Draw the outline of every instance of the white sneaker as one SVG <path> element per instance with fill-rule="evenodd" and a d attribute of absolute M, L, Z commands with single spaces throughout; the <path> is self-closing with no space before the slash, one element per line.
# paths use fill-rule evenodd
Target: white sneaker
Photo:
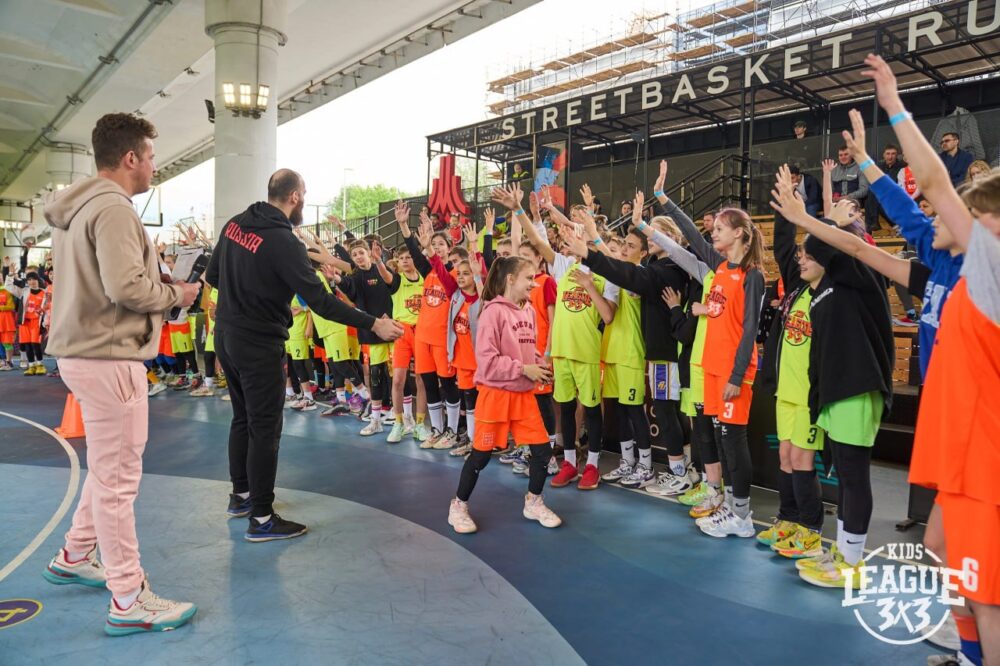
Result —
<path fill-rule="evenodd" d="M 164 392 L 167 390 L 166 384 L 162 382 L 150 385 L 148 392 L 148 397 L 152 397 Z"/>
<path fill-rule="evenodd" d="M 669 469 L 660 475 L 656 484 L 652 485 L 646 487 L 646 491 L 652 494 L 662 496 L 676 496 L 681 495 L 696 486 L 700 479 L 697 473 L 689 466 L 683 475 L 676 475 Z"/>
<path fill-rule="evenodd" d="M 639 462 L 630 474 L 620 480 L 620 486 L 627 488 L 639 489 L 647 487 L 655 482 L 656 476 L 652 469 Z"/>
<path fill-rule="evenodd" d="M 457 439 L 456 435 L 450 428 L 446 428 L 440 437 L 433 443 L 433 449 L 440 450 L 450 449 L 454 447 Z"/>
<path fill-rule="evenodd" d="M 416 424 L 413 418 L 404 416 L 403 427 L 403 436 L 409 436 L 414 434 L 416 428 Z"/>
<path fill-rule="evenodd" d="M 362 436 L 370 436 L 384 431 L 381 419 L 373 419 L 358 433 Z"/>
<path fill-rule="evenodd" d="M 318 408 L 315 402 L 311 397 L 303 397 L 291 404 L 291 409 L 298 411 L 314 411 Z"/>
<path fill-rule="evenodd" d="M 627 462 L 625 458 L 621 458 L 620 462 L 618 467 L 610 472 L 602 476 L 602 480 L 609 482 L 617 482 L 630 475 L 633 471 L 634 465 Z"/>
<path fill-rule="evenodd" d="M 525 502 L 523 512 L 523 516 L 528 519 L 537 521 L 543 526 L 547 528 L 554 528 L 560 526 L 562 523 L 561 519 L 550 509 L 544 503 L 541 495 L 534 495 L 530 492 L 525 495 Z"/>
<path fill-rule="evenodd" d="M 97 550 L 96 545 L 86 554 L 85 558 L 75 563 L 68 562 L 65 549 L 60 549 L 57 555 L 51 560 L 46 569 L 42 572 L 42 576 L 49 582 L 56 585 L 81 584 L 89 587 L 106 588 L 106 571 L 97 556 Z"/>
<path fill-rule="evenodd" d="M 160 598 L 149 589 L 148 581 L 144 581 L 136 601 L 128 609 L 119 609 L 116 602 L 112 599 L 105 629 L 105 633 L 112 636 L 121 636 L 136 633 L 155 631 L 169 631 L 181 626 L 190 620 L 197 611 L 197 607 L 191 603 L 178 602 Z"/>
<path fill-rule="evenodd" d="M 467 443 L 454 448 L 449 451 L 449 455 L 455 457 L 462 457 L 468 455 L 472 450 L 472 442 Z"/>
<path fill-rule="evenodd" d="M 422 423 L 415 423 L 413 427 L 412 434 L 415 440 L 419 442 L 424 442 L 431 438 L 432 434 L 426 423 L 420 422 Z"/>
<path fill-rule="evenodd" d="M 210 387 L 204 385 L 190 391 L 190 395 L 193 397 L 214 397 L 215 393 L 214 389 Z"/>
<path fill-rule="evenodd" d="M 286 394 L 284 404 L 284 408 L 291 409 L 296 402 L 302 400 L 303 396 L 300 394 L 295 394 L 290 396 Z"/>
<path fill-rule="evenodd" d="M 386 440 L 389 443 L 399 443 L 404 435 L 404 424 L 398 421 L 394 421 L 392 428 Z"/>
<path fill-rule="evenodd" d="M 395 414 L 390 411 L 383 411 L 381 418 L 383 425 L 393 425 L 395 422 Z"/>
<path fill-rule="evenodd" d="M 432 428 L 428 437 L 422 440 L 419 446 L 420 449 L 433 449 L 438 439 L 442 437 L 444 434 Z M 415 436 L 416 438 L 416 431 Z"/>
<path fill-rule="evenodd" d="M 699 526 L 702 532 L 710 536 L 722 538 L 732 535 L 745 538 L 755 536 L 755 530 L 752 520 L 752 511 L 744 518 L 739 517 L 726 505 L 712 516 L 713 520 Z"/>
<path fill-rule="evenodd" d="M 547 475 L 552 476 L 557 475 L 562 465 L 554 454 L 550 457 L 547 468 Z"/>
<path fill-rule="evenodd" d="M 477 527 L 469 513 L 467 503 L 455 498 L 451 502 L 449 510 L 448 522 L 454 529 L 458 533 L 462 534 L 473 533 L 477 531 Z"/>

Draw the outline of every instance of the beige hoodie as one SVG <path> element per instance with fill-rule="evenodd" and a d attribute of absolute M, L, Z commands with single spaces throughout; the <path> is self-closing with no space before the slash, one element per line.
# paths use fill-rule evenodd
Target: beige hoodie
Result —
<path fill-rule="evenodd" d="M 90 177 L 53 194 L 45 203 L 44 215 L 52 228 L 54 280 L 51 326 L 46 352 L 56 357 L 144 361 L 157 356 L 163 313 L 181 302 L 183 297 L 182 289 L 161 282 L 158 255 L 126 192 L 117 184 L 106 178 Z"/>

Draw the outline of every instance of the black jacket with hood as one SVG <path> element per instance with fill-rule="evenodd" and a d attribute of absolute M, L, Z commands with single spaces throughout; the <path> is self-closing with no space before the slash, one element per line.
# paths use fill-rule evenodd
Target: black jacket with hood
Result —
<path fill-rule="evenodd" d="M 361 329 L 372 329 L 375 318 L 342 302 L 326 291 L 311 264 L 304 246 L 292 232 L 292 225 L 282 211 L 267 202 L 257 202 L 228 222 L 223 228 L 207 269 L 206 280 L 220 292 L 216 312 L 216 326 L 250 336 L 282 340 L 288 339 L 288 330 L 292 323 L 290 304 L 294 295 L 300 295 L 312 310 L 326 319 Z"/>

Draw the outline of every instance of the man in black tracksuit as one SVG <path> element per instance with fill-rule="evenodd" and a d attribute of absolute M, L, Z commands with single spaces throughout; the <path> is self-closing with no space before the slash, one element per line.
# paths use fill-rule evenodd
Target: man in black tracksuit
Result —
<path fill-rule="evenodd" d="M 311 265 L 305 248 L 292 232 L 293 227 L 301 224 L 305 187 L 298 173 L 283 169 L 272 175 L 268 185 L 268 202 L 257 202 L 228 222 L 222 230 L 206 274 L 207 282 L 219 289 L 215 335 L 216 352 L 227 377 L 233 412 L 229 441 L 230 476 L 234 486 L 227 513 L 232 517 L 252 516 L 245 538 L 250 541 L 267 541 L 304 535 L 306 526 L 281 519 L 272 509 L 280 434 L 283 422 L 285 341 L 292 322 L 290 303 L 294 295 L 300 295 L 312 310 L 327 319 L 373 332 L 386 339 L 394 339 L 403 333 L 401 327 L 390 319 L 379 319 L 351 307 L 327 293 Z"/>

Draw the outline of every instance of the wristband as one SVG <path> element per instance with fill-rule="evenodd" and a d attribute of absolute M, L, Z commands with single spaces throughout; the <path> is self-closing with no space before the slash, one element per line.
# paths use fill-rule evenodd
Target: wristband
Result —
<path fill-rule="evenodd" d="M 544 356 L 549 357 L 551 357 L 551 352 L 548 350 L 547 349 L 544 353 Z"/>
<path fill-rule="evenodd" d="M 593 243 L 594 241 L 595 246 L 598 246 L 603 242 L 601 238 L 599 237 L 595 239 L 594 239 Z"/>
<path fill-rule="evenodd" d="M 656 190 L 658 191 L 654 191 L 653 193 L 655 197 L 665 196 L 665 195 L 664 191 L 660 190 Z"/>
<path fill-rule="evenodd" d="M 641 221 L 636 227 L 637 230 L 641 232 L 646 228 L 649 226 L 645 221 Z"/>
<path fill-rule="evenodd" d="M 892 116 L 889 120 L 890 126 L 894 126 L 901 122 L 907 120 L 912 119 L 912 114 L 904 110 Z"/>
<path fill-rule="evenodd" d="M 874 163 L 873 159 L 869 158 L 860 164 L 860 170 L 863 171 L 867 168 L 874 165 Z"/>
<path fill-rule="evenodd" d="M 514 212 L 515 215 L 520 215 L 518 216 L 525 215 L 525 212 L 523 208 L 524 207 L 520 208 L 519 208 L 515 211 Z"/>

